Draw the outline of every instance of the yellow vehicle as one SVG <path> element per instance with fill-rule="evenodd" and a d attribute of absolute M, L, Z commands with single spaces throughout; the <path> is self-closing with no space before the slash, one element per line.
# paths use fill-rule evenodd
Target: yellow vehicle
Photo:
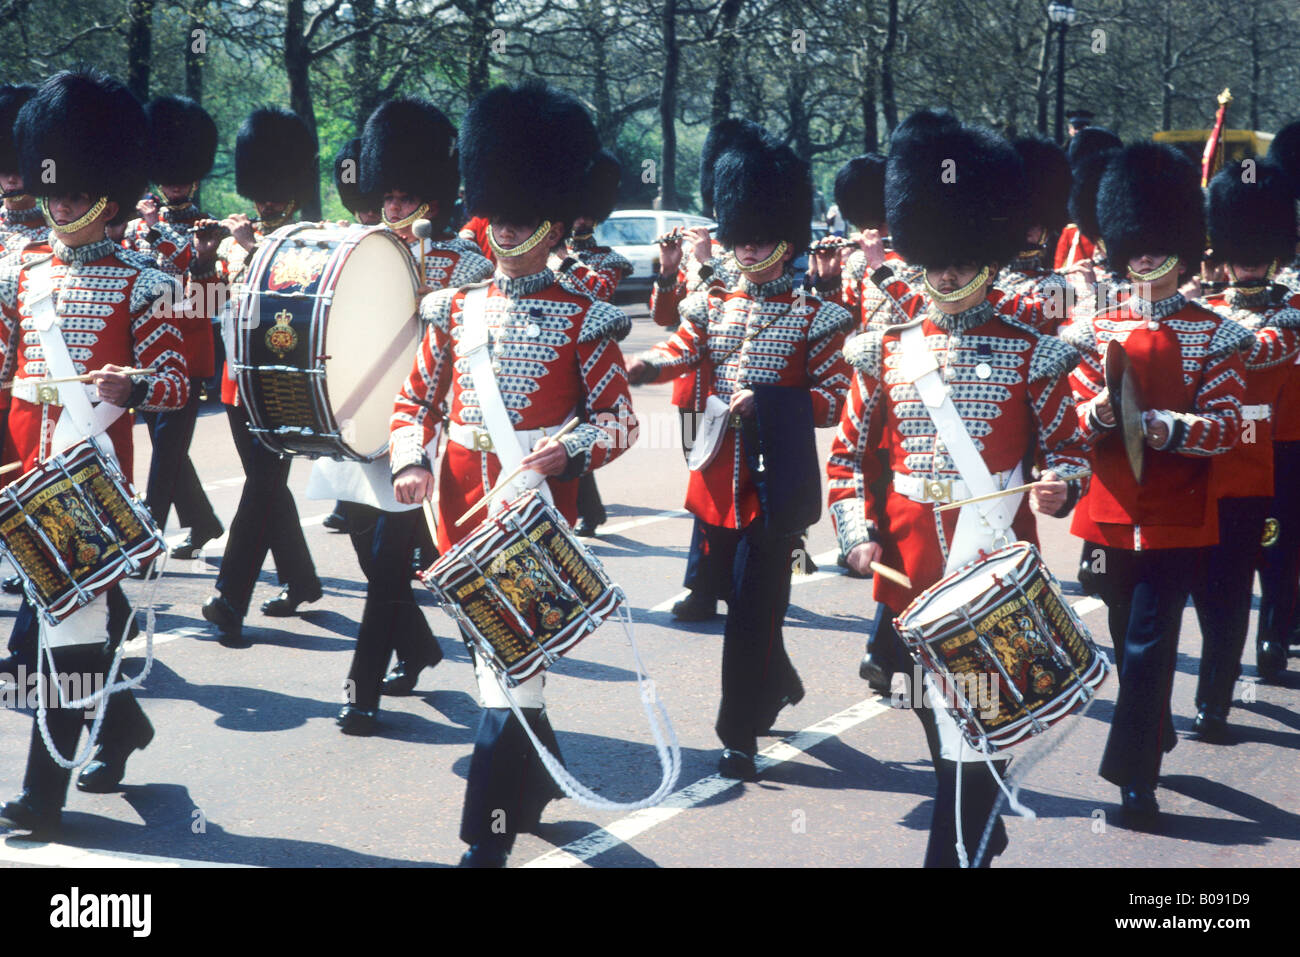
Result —
<path fill-rule="evenodd" d="M 1260 157 L 1266 154 L 1274 134 L 1248 130 L 1224 129 L 1221 134 L 1220 144 L 1224 163 L 1239 163 L 1244 159 Z M 1154 141 L 1168 144 L 1180 150 L 1200 168 L 1205 147 L 1212 130 L 1208 129 L 1193 130 L 1175 130 L 1158 132 L 1153 135 Z"/>

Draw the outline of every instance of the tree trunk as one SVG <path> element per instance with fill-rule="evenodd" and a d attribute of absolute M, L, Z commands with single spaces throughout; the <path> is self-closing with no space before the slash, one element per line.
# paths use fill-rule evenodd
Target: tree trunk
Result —
<path fill-rule="evenodd" d="M 186 96 L 202 104 L 203 94 L 203 74 L 206 58 L 207 31 L 205 23 L 207 0 L 195 0 L 190 9 L 190 18 L 185 47 L 185 84 Z"/>
<path fill-rule="evenodd" d="M 1166 132 L 1172 128 L 1173 77 L 1172 50 L 1173 29 L 1171 13 L 1167 2 L 1164 11 L 1164 30 L 1162 56 L 1162 82 L 1161 95 L 1162 99 L 1161 130 Z"/>
<path fill-rule="evenodd" d="M 310 81 L 310 68 L 311 58 L 304 34 L 305 26 L 305 0 L 289 0 L 287 5 L 284 35 L 284 62 L 290 90 L 290 108 L 307 124 L 314 137 L 318 135 L 316 119 Z M 321 214 L 319 176 L 314 174 L 309 195 L 304 198 L 301 213 L 303 219 L 320 220 Z"/>
<path fill-rule="evenodd" d="M 858 71 L 860 108 L 863 127 L 863 141 L 864 151 L 869 153 L 879 151 L 879 140 L 877 119 L 876 73 L 871 64 L 863 64 Z"/>
<path fill-rule="evenodd" d="M 676 35 L 676 20 L 677 0 L 664 0 L 662 27 L 664 62 L 659 108 L 662 133 L 662 152 L 659 173 L 658 209 L 673 210 L 678 209 L 678 200 L 675 186 L 677 150 L 675 120 L 680 52 Z"/>
<path fill-rule="evenodd" d="M 1251 0 L 1250 41 L 1251 61 L 1250 104 L 1249 110 L 1251 131 L 1261 129 L 1259 112 L 1260 84 L 1262 69 L 1262 57 L 1260 49 L 1258 21 L 1259 6 L 1258 0 Z"/>
<path fill-rule="evenodd" d="M 1048 81 L 1050 74 L 1049 65 L 1050 61 L 1049 56 L 1051 30 L 1048 26 L 1044 28 L 1042 42 L 1040 47 L 1037 71 L 1037 81 L 1035 95 L 1037 109 L 1036 128 L 1038 133 L 1045 136 L 1048 132 L 1048 118 L 1049 100 Z"/>
<path fill-rule="evenodd" d="M 127 86 L 143 105 L 149 98 L 152 36 L 152 22 L 155 0 L 130 0 L 129 9 L 128 48 L 128 73 Z"/>
<path fill-rule="evenodd" d="M 468 46 L 468 96 L 472 101 L 488 90 L 490 83 L 490 57 L 492 38 L 494 0 L 475 0 L 471 22 L 471 40 Z"/>
<path fill-rule="evenodd" d="M 732 64 L 736 63 L 739 57 L 739 40 L 735 28 L 744 0 L 723 0 L 720 12 L 720 34 L 711 107 L 711 124 L 716 124 L 730 116 L 732 107 Z"/>
<path fill-rule="evenodd" d="M 888 0 L 888 14 L 886 38 L 881 52 L 880 71 L 880 83 L 881 105 L 887 131 L 891 134 L 899 122 L 895 91 L 893 68 L 893 56 L 897 45 L 898 27 L 898 0 Z"/>
<path fill-rule="evenodd" d="M 373 34 L 365 33 L 353 39 L 351 54 L 352 59 L 351 72 L 355 97 L 353 110 L 356 135 L 360 135 L 366 121 L 373 110 L 377 107 L 380 96 L 378 71 L 381 60 L 374 56 L 374 45 Z M 375 0 L 352 0 L 351 4 L 354 18 L 353 29 L 361 30 L 373 24 L 375 12 Z"/>

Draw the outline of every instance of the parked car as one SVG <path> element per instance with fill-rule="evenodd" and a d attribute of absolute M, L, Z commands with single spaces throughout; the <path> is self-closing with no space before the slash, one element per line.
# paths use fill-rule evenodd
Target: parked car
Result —
<path fill-rule="evenodd" d="M 655 241 L 657 237 L 678 226 L 687 227 L 704 226 L 714 230 L 716 224 L 710 219 L 678 211 L 644 209 L 640 210 L 617 210 L 595 229 L 595 239 L 598 244 L 611 247 L 629 260 L 634 267 L 634 273 L 620 282 L 618 299 L 646 299 L 659 268 L 659 248 Z"/>

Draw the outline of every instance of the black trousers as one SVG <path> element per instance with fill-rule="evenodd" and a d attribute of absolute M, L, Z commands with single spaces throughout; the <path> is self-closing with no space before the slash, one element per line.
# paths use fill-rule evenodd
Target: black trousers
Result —
<path fill-rule="evenodd" d="M 522 725 L 509 708 L 484 708 L 481 714 L 467 780 L 460 832 L 461 840 L 469 845 L 485 843 L 509 852 L 518 833 L 535 830 L 547 802 L 563 795 L 540 760 Z M 559 746 L 544 709 L 520 709 L 537 737 L 557 758 L 561 758 Z"/>
<path fill-rule="evenodd" d="M 790 598 L 793 552 L 799 541 L 799 536 L 770 534 L 756 521 L 740 534 L 735 555 L 732 584 L 735 600 L 729 604 L 724 633 L 721 701 L 715 729 L 724 747 L 754 755 L 757 737 L 769 730 L 785 695 L 798 686 L 798 676 L 786 652 L 783 640 L 783 625 Z"/>
<path fill-rule="evenodd" d="M 607 515 L 595 478 L 594 472 L 588 472 L 579 478 L 577 507 L 579 518 L 585 520 L 589 525 L 596 526 L 604 523 L 607 519 Z"/>
<path fill-rule="evenodd" d="M 292 591 L 309 591 L 319 581 L 304 538 L 296 505 L 286 484 L 291 460 L 268 451 L 248 430 L 248 417 L 243 407 L 226 406 L 232 435 L 245 471 L 246 479 L 236 514 L 231 526 L 217 581 L 217 589 L 241 617 L 246 616 L 253 590 L 268 551 L 272 553 L 281 584 L 287 584 Z"/>
<path fill-rule="evenodd" d="M 742 535 L 738 530 L 712 525 L 695 517 L 684 582 L 686 588 L 707 598 L 732 602 L 732 581 L 738 545 Z"/>
<path fill-rule="evenodd" d="M 364 711 L 378 708 L 383 678 L 393 651 L 409 666 L 418 667 L 435 664 L 442 659 L 443 653 L 412 590 L 411 567 L 412 554 L 424 521 L 421 509 L 390 512 L 355 503 L 343 503 L 346 508 L 350 537 L 368 584 L 365 602 L 351 666 L 347 675 L 353 690 L 353 703 Z"/>
<path fill-rule="evenodd" d="M 200 404 L 199 392 L 202 379 L 191 378 L 189 400 L 185 406 L 175 411 L 141 413 L 153 446 L 145 498 L 146 504 L 159 528 L 165 528 L 171 507 L 175 505 L 180 527 L 203 530 L 216 530 L 222 526 L 205 493 L 189 456 L 189 452 Z"/>
<path fill-rule="evenodd" d="M 1279 641 L 1286 645 L 1297 624 L 1297 595 L 1300 590 L 1300 495 L 1296 495 L 1296 482 L 1300 477 L 1300 442 L 1274 442 L 1275 490 L 1269 515 L 1279 521 L 1279 538 L 1271 547 L 1262 549 L 1259 558 L 1261 601 L 1257 637 L 1259 641 Z"/>
<path fill-rule="evenodd" d="M 960 859 L 956 849 L 958 834 L 956 824 L 957 800 L 957 762 L 942 758 L 939 734 L 933 710 L 926 705 L 921 688 L 911 687 L 911 709 L 921 723 L 936 776 L 935 800 L 924 863 L 924 867 L 960 867 Z M 994 810 L 1000 790 L 987 764 L 980 762 L 965 762 L 961 775 L 961 799 L 962 839 L 969 863 L 973 865 L 987 823 Z M 910 685 L 916 685 L 917 668 L 894 626 L 895 614 L 883 604 L 878 606 L 873 637 L 877 654 L 890 663 L 893 670 L 908 673 Z M 980 860 L 980 867 L 990 867 L 992 858 L 1004 852 L 1009 843 L 1004 822 L 999 814 L 984 855 Z M 994 761 L 998 775 L 1004 775 L 1009 761 Z"/>
<path fill-rule="evenodd" d="M 1196 695 L 1196 708 L 1226 718 L 1229 711 L 1235 684 L 1241 673 L 1241 660 L 1248 632 L 1254 577 L 1264 525 L 1272 505 L 1270 497 L 1220 499 L 1220 543 L 1209 550 L 1192 590 L 1192 598 L 1197 612 L 1203 643 Z"/>
<path fill-rule="evenodd" d="M 65 805 L 71 772 L 56 763 L 49 753 L 39 731 L 38 717 L 34 714 L 23 788 L 29 795 L 34 806 L 45 808 L 61 808 Z M 95 678 L 104 679 L 111 661 L 112 650 L 104 643 L 55 648 L 53 652 L 55 670 L 59 673 L 83 675 L 93 689 Z M 47 725 L 52 742 L 65 759 L 71 759 L 77 750 L 83 725 L 89 727 L 93 720 L 85 710 L 72 710 L 56 707 L 58 691 L 51 686 L 47 693 Z M 111 747 L 109 735 L 110 723 L 121 733 L 150 727 L 148 720 L 131 690 L 125 690 L 112 694 L 107 701 L 100 743 L 101 752 Z"/>
<path fill-rule="evenodd" d="M 1109 624 L 1118 659 L 1119 693 L 1100 769 L 1101 777 L 1123 788 L 1155 789 L 1163 754 L 1176 744 L 1170 703 L 1181 618 L 1191 588 L 1205 558 L 1206 549 L 1159 549 L 1132 551 L 1089 544 L 1091 548 L 1101 549 L 1105 570 L 1098 575 L 1099 597 L 1107 604 Z"/>

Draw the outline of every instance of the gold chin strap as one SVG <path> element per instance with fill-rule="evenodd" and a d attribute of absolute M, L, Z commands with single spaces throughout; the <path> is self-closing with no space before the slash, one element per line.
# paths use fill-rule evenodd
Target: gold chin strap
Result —
<path fill-rule="evenodd" d="M 978 290 L 988 281 L 990 273 L 989 267 L 985 264 L 970 282 L 958 289 L 950 293 L 942 293 L 932 285 L 929 279 L 927 269 L 923 274 L 924 288 L 933 301 L 945 303 L 957 302 L 968 297 Z"/>
<path fill-rule="evenodd" d="M 172 209 L 183 208 L 190 204 L 197 189 L 198 183 L 196 182 L 191 184 L 188 193 L 182 201 L 173 202 L 166 200 L 166 194 L 162 191 L 161 187 L 155 184 L 158 194 L 163 197 L 165 206 Z"/>
<path fill-rule="evenodd" d="M 282 215 L 274 220 L 264 217 L 263 220 L 265 231 L 273 231 L 288 222 L 294 214 L 297 208 L 297 203 L 294 199 L 286 207 Z"/>
<path fill-rule="evenodd" d="M 108 200 L 107 196 L 101 196 L 83 216 L 71 223 L 63 225 L 57 224 L 49 211 L 47 199 L 42 197 L 40 201 L 40 206 L 42 213 L 50 228 L 62 233 L 71 233 L 76 232 L 86 227 L 98 217 L 106 207 Z"/>
<path fill-rule="evenodd" d="M 1130 278 L 1137 282 L 1154 282 L 1178 267 L 1180 260 L 1177 255 L 1169 255 L 1161 265 L 1147 273 L 1138 273 L 1130 267 L 1127 271 Z"/>
<path fill-rule="evenodd" d="M 552 225 L 551 220 L 544 220 L 526 240 L 514 247 L 509 249 L 501 247 L 495 239 L 494 232 L 490 223 L 487 228 L 487 236 L 490 247 L 498 258 L 512 258 L 525 255 L 541 243 L 550 230 Z"/>
<path fill-rule="evenodd" d="M 417 220 L 425 217 L 429 210 L 429 204 L 426 202 L 417 207 L 410 215 L 400 220 L 394 221 L 390 221 L 387 217 L 386 212 L 381 211 L 381 217 L 384 225 L 391 229 L 398 230 L 405 228 L 413 224 Z"/>
<path fill-rule="evenodd" d="M 1231 264 L 1225 264 L 1227 272 L 1235 290 L 1239 293 L 1245 295 L 1255 295 L 1267 289 L 1272 283 L 1277 271 L 1277 262 L 1275 259 L 1269 266 L 1263 279 L 1258 285 L 1248 286 L 1240 285 Z"/>
<path fill-rule="evenodd" d="M 770 268 L 779 261 L 788 249 L 788 243 L 784 240 L 779 242 L 772 253 L 762 261 L 749 266 L 737 262 L 741 271 L 748 274 L 753 273 L 762 272 Z"/>
<path fill-rule="evenodd" d="M 581 234 L 573 233 L 571 238 L 577 241 L 586 241 L 592 239 L 594 236 L 594 231 Z"/>

